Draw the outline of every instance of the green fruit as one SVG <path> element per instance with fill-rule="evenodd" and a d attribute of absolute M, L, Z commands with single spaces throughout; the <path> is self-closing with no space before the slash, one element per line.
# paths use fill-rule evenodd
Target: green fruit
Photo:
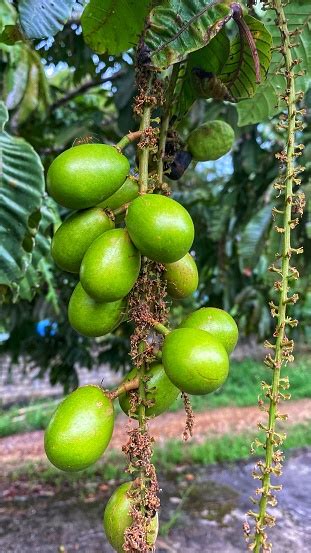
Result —
<path fill-rule="evenodd" d="M 194 229 L 192 220 L 188 212 L 177 202 L 170 198 L 160 195 L 146 194 L 137 198 L 130 204 L 126 217 L 126 223 L 131 239 L 142 254 L 153 260 L 164 263 L 172 263 L 182 258 L 187 252 L 191 246 L 194 238 Z"/>
<path fill-rule="evenodd" d="M 154 403 L 151 407 L 146 407 L 146 416 L 157 416 L 166 411 L 175 400 L 180 392 L 167 377 L 162 364 L 154 363 L 150 367 L 147 373 L 148 378 L 146 400 L 150 400 Z M 129 392 L 120 395 L 119 400 L 120 406 L 127 416 L 130 409 L 130 397 Z M 133 379 L 137 376 L 137 369 L 133 368 L 127 375 L 123 382 L 127 382 Z"/>
<path fill-rule="evenodd" d="M 106 232 L 96 239 L 91 245 L 87 251 L 82 261 L 80 272 L 81 283 L 85 291 L 95 300 L 101 302 L 113 302 L 125 297 L 129 293 L 136 281 L 140 270 L 141 258 L 139 253 L 132 243 L 126 230 L 122 229 L 115 229 Z"/>
<path fill-rule="evenodd" d="M 139 192 L 139 187 L 138 183 L 136 179 L 132 177 L 128 177 L 119 189 L 111 196 L 102 202 L 100 203 L 98 207 L 107 208 L 113 210 L 117 209 L 122 206 L 129 203 L 137 197 Z"/>
<path fill-rule="evenodd" d="M 167 375 L 172 382 L 181 390 L 187 393 L 197 395 L 207 394 L 219 388 L 224 382 L 228 375 L 229 365 L 229 361 L 227 353 L 223 345 L 212 335 L 202 330 L 187 328 L 181 328 L 173 331 L 166 336 L 163 344 L 162 355 L 162 362 Z"/>
<path fill-rule="evenodd" d="M 57 408 L 53 415 L 45 432 L 44 443 L 46 454 L 51 463 L 61 470 L 68 471 L 80 471 L 95 463 L 101 456 L 109 444 L 112 435 L 114 424 L 114 411 L 112 402 L 99 386 L 87 385 L 77 389 L 66 397 Z"/>
<path fill-rule="evenodd" d="M 52 163 L 48 171 L 47 178 L 47 185 L 49 194 L 62 206 L 72 209 L 82 209 L 94 206 L 115 193 L 118 188 L 120 188 L 128 174 L 130 168 L 128 159 L 115 148 L 115 147 L 103 144 L 83 144 L 71 148 L 60 154 Z"/>
<path fill-rule="evenodd" d="M 84 255 L 86 251 L 95 239 L 106 231 L 114 228 L 114 223 L 107 215 L 103 209 L 97 207 L 74 213 L 65 220 L 57 230 L 53 238 L 51 246 L 51 253 L 56 264 L 62 269 L 69 272 L 78 273 Z"/>
<path fill-rule="evenodd" d="M 88 295 L 84 290 L 80 282 L 78 283 L 70 298 L 68 309 L 68 316 L 71 326 L 79 333 L 88 337 L 98 337 L 112 332 L 124 319 L 126 311 L 126 301 L 122 299 L 112 302 L 107 303 L 101 302 L 97 302 Z"/>
<path fill-rule="evenodd" d="M 215 120 L 206 123 L 191 132 L 187 140 L 188 148 L 190 152 L 196 160 L 201 161 L 217 160 L 224 155 L 229 152 L 233 145 L 235 137 L 233 128 L 225 122 L 220 120 Z"/>
<path fill-rule="evenodd" d="M 167 292 L 172 298 L 181 299 L 188 297 L 198 288 L 198 272 L 196 264 L 192 256 L 188 252 L 183 258 L 173 263 L 165 264 L 165 271 L 163 275 L 167 282 Z"/>
<path fill-rule="evenodd" d="M 132 482 L 126 482 L 117 488 L 109 499 L 104 512 L 103 525 L 108 540 L 117 553 L 124 553 L 123 544 L 124 546 L 124 534 L 127 528 L 131 526 L 132 522 L 132 518 L 130 514 L 131 506 L 131 498 L 128 497 L 127 493 L 131 490 Z M 156 540 L 158 532 L 158 516 L 157 514 L 152 518 L 147 535 L 147 543 L 151 546 L 153 546 Z"/>
<path fill-rule="evenodd" d="M 221 309 L 210 307 L 203 307 L 187 316 L 183 322 L 179 325 L 179 328 L 194 328 L 203 330 L 208 332 L 211 334 L 221 342 L 229 355 L 234 349 L 238 340 L 238 328 L 236 322 L 229 313 Z"/>

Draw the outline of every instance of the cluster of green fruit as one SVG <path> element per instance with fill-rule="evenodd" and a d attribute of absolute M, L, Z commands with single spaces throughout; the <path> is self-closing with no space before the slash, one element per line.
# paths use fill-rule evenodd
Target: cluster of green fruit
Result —
<path fill-rule="evenodd" d="M 70 324 L 81 334 L 92 337 L 101 336 L 114 330 L 125 318 L 127 309 L 127 296 L 133 288 L 140 272 L 141 255 L 163 264 L 168 293 L 174 298 L 183 298 L 193 293 L 198 286 L 198 272 L 195 262 L 189 252 L 194 236 L 193 222 L 187 211 L 173 199 L 157 194 L 139 194 L 137 181 L 129 175 L 129 161 L 117 148 L 101 144 L 84 144 L 70 149 L 55 159 L 48 172 L 48 188 L 51 195 L 60 205 L 77 211 L 69 216 L 57 230 L 52 242 L 52 254 L 55 261 L 63 270 L 79 274 L 80 279 L 70 299 L 68 313 Z M 151 364 L 147 373 L 146 392 L 146 417 L 157 416 L 167 410 L 181 392 L 192 394 L 207 394 L 219 388 L 227 378 L 229 367 L 229 356 L 236 344 L 238 336 L 237 326 L 232 317 L 223 310 L 209 307 L 192 312 L 175 330 L 166 333 L 163 343 L 161 361 Z M 112 436 L 114 424 L 114 409 L 112 399 L 98 386 L 88 385 L 76 389 L 58 406 L 45 433 L 45 450 L 50 461 L 58 468 L 68 471 L 83 470 L 98 460 L 107 448 Z M 133 483 L 126 483 L 117 489 L 108 502 L 104 516 L 104 526 L 109 541 L 117 551 L 123 552 L 124 530 L 131 525 L 131 499 L 128 493 Z M 125 377 L 119 399 L 120 406 L 128 416 L 132 416 L 130 389 L 126 384 L 137 381 L 137 369 L 133 368 Z M 116 210 L 127 205 L 124 227 L 117 228 L 109 210 Z M 157 534 L 158 521 L 157 516 L 152 519 L 148 539 L 153 545 Z"/>
<path fill-rule="evenodd" d="M 128 177 L 129 165 L 127 158 L 114 147 L 101 144 L 83 144 L 67 150 L 54 160 L 48 171 L 48 189 L 51 196 L 62 206 L 78 210 L 67 218 L 57 230 L 52 242 L 52 256 L 59 267 L 66 271 L 80 274 L 80 279 L 69 302 L 68 315 L 71 324 L 79 333 L 91 337 L 102 336 L 114 330 L 124 318 L 126 311 L 126 297 L 133 287 L 139 275 L 142 255 L 164 264 L 169 293 L 175 298 L 187 297 L 197 288 L 198 274 L 195 262 L 188 252 L 194 237 L 194 229 L 191 217 L 182 206 L 171 198 L 153 194 L 139 195 L 137 181 L 132 177 Z M 125 219 L 125 228 L 115 228 L 115 223 L 106 210 L 117 209 L 129 203 Z"/>
<path fill-rule="evenodd" d="M 229 366 L 228 356 L 235 347 L 238 337 L 238 331 L 234 319 L 223 310 L 206 307 L 191 313 L 178 328 L 168 333 L 164 340 L 162 352 L 162 363 L 153 362 L 148 371 L 147 392 L 146 396 L 149 406 L 145 408 L 147 417 L 157 416 L 166 411 L 182 390 L 192 394 L 207 394 L 219 388 L 227 378 Z M 112 400 L 99 386 L 88 385 L 79 388 L 68 396 L 57 408 L 45 433 L 45 451 L 50 461 L 58 468 L 68 471 L 78 471 L 86 468 L 97 461 L 105 451 L 111 439 L 114 426 L 114 409 Z M 109 500 L 104 513 L 104 528 L 110 542 L 117 552 L 123 553 L 124 530 L 131 525 L 130 507 L 131 501 L 128 495 L 131 483 L 127 483 L 119 487 Z M 122 392 L 119 397 L 119 403 L 122 409 L 127 415 L 131 415 L 130 392 Z M 155 541 L 157 533 L 157 517 L 153 518 L 150 528 L 149 539 Z M 131 381 L 138 375 L 135 367 L 125 376 L 124 383 Z"/>

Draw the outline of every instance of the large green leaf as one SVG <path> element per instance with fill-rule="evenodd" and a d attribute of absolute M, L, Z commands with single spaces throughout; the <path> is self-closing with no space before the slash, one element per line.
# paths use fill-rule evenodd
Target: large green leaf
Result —
<path fill-rule="evenodd" d="M 28 79 L 29 67 L 29 57 L 26 48 L 22 45 L 15 45 L 14 47 L 10 48 L 8 53 L 10 61 L 9 62 L 3 78 L 3 97 L 5 100 L 6 105 L 9 110 L 14 109 L 20 104 L 24 95 L 26 88 Z"/>
<path fill-rule="evenodd" d="M 140 0 L 138 5 L 137 0 L 90 0 L 83 13 L 81 20 L 84 39 L 88 46 L 98 53 L 103 53 L 107 52 L 112 55 L 117 55 L 131 48 L 136 45 L 144 26 L 145 19 L 149 11 L 151 0 Z"/>
<path fill-rule="evenodd" d="M 165 69 L 172 64 L 182 61 L 186 58 L 188 54 L 202 48 L 219 32 L 222 27 L 232 16 L 232 8 L 222 3 L 216 5 L 213 1 L 199 0 L 185 0 L 181 3 L 180 0 L 166 0 L 164 5 L 154 8 L 151 13 L 149 19 L 149 24 L 145 39 L 146 43 L 151 51 L 151 59 L 153 64 L 156 69 L 161 70 Z"/>
<path fill-rule="evenodd" d="M 10 136 L 4 129 L 5 124 L 8 120 L 8 114 L 5 106 L 1 101 L 0 106 L 0 283 L 1 295 L 5 295 L 8 290 L 12 291 L 14 296 L 17 297 L 19 281 L 23 278 L 31 260 L 35 234 L 40 220 L 40 211 L 44 190 L 43 168 L 39 157 L 30 145 L 22 139 Z"/>
<path fill-rule="evenodd" d="M 230 49 L 230 42 L 224 29 L 222 29 L 205 47 L 192 53 L 188 56 L 185 68 L 181 67 L 177 83 L 175 96 L 176 100 L 173 109 L 173 114 L 178 119 L 182 118 L 187 112 L 197 98 L 202 97 L 201 89 L 198 86 L 198 73 L 209 74 L 218 74 L 224 65 L 228 57 Z M 206 99 L 206 94 L 203 95 Z"/>
<path fill-rule="evenodd" d="M 255 66 L 251 51 L 245 35 L 239 32 L 232 41 L 230 49 L 230 54 L 227 62 L 223 68 L 219 77 L 224 83 L 232 96 L 236 101 L 253 96 L 257 88 Z M 244 20 L 248 27 L 254 40 L 259 60 L 261 81 L 265 81 L 271 60 L 271 51 L 272 39 L 271 35 L 262 22 L 250 16 L 245 15 Z"/>
<path fill-rule="evenodd" d="M 26 37 L 31 39 L 38 38 L 46 38 L 54 35 L 58 32 L 63 29 L 64 25 L 70 16 L 72 12 L 73 5 L 75 4 L 75 0 L 20 0 L 18 3 L 18 7 L 21 26 Z"/>
<path fill-rule="evenodd" d="M 264 236 L 271 221 L 272 215 L 271 211 L 273 206 L 269 204 L 260 209 L 248 223 L 239 237 L 238 250 L 240 258 L 240 262 L 243 268 L 252 268 L 257 264 L 260 253 L 260 247 L 264 245 Z"/>
<path fill-rule="evenodd" d="M 258 123 L 276 115 L 284 107 L 278 95 L 285 90 L 285 78 L 277 73 L 281 66 L 283 61 L 280 52 L 276 50 L 281 45 L 281 40 L 279 28 L 275 23 L 275 14 L 272 10 L 268 10 L 262 20 L 272 36 L 274 48 L 269 72 L 267 80 L 258 87 L 256 93 L 252 99 L 244 100 L 239 103 L 237 107 L 239 116 L 239 126 Z M 300 34 L 294 34 L 292 40 L 296 45 L 292 50 L 293 59 L 302 59 L 301 63 L 297 70 L 304 69 L 306 75 L 297 78 L 296 82 L 297 90 L 301 90 L 306 91 L 311 83 L 311 0 L 293 0 L 284 7 L 287 18 L 289 30 L 293 32 L 297 29 L 301 30 Z"/>

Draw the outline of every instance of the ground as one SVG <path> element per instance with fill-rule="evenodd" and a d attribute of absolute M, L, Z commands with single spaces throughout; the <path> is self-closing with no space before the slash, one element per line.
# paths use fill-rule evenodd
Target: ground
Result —
<path fill-rule="evenodd" d="M 38 431 L 0 439 L 2 472 L 8 478 L 0 477 L 0 553 L 111 553 L 111 549 L 105 540 L 101 524 L 103 507 L 117 482 L 113 480 L 99 481 L 86 480 L 78 485 L 58 479 L 57 472 L 53 481 L 39 483 L 36 473 L 36 464 L 31 465 L 31 474 L 23 474 L 21 467 L 26 462 L 41 462 L 44 458 L 42 432 Z M 161 532 L 158 542 L 158 553 L 203 553 L 237 553 L 246 550 L 242 530 L 245 513 L 251 506 L 249 495 L 257 486 L 251 475 L 254 460 L 238 463 L 211 465 L 203 467 L 183 465 L 159 474 L 161 493 Z M 274 542 L 273 553 L 308 553 L 311 543 L 311 503 L 309 491 L 311 484 L 311 447 L 288 452 L 282 480 L 286 482 L 285 490 L 280 494 L 280 503 L 274 511 L 278 519 L 278 526 L 270 532 Z M 194 440 L 201 443 L 209 436 L 243 432 L 254 428 L 261 417 L 257 407 L 225 407 L 197 413 Z M 166 414 L 150 422 L 151 432 L 159 443 L 163 440 L 163 427 L 167 438 L 180 438 L 184 427 L 184 416 L 179 412 Z M 291 402 L 286 405 L 290 423 L 303 422 L 311 418 L 311 399 L 305 399 Z M 119 449 L 126 439 L 127 417 L 119 415 L 111 447 Z M 15 477 L 12 472 L 18 468 L 22 471 Z"/>

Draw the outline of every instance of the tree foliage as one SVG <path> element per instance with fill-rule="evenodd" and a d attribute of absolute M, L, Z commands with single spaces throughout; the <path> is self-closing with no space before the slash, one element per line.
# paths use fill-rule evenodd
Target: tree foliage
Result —
<path fill-rule="evenodd" d="M 210 302 L 232 311 L 245 333 L 257 332 L 260 338 L 268 334 L 271 325 L 267 304 L 273 282 L 267 268 L 277 239 L 272 231 L 273 223 L 270 213 L 272 185 L 277 174 L 276 154 L 282 134 L 272 118 L 283 109 L 278 94 L 285 77 L 277 74 L 279 65 L 278 38 L 271 13 L 254 12 L 245 18 L 257 47 L 261 79 L 259 84 L 249 46 L 235 19 L 230 3 L 203 2 L 199 0 L 144 2 L 138 17 L 130 25 L 129 4 L 91 1 L 84 9 L 83 3 L 63 2 L 58 2 L 59 11 L 50 12 L 52 1 L 42 12 L 41 2 L 17 1 L 17 10 L 6 0 L 0 5 L 0 84 L 3 120 L 7 110 L 10 117 L 5 130 L 0 136 L 1 156 L 9 146 L 22 161 L 15 176 L 18 185 L 12 189 L 6 184 L 14 171 L 14 156 L 0 174 L 6 186 L 0 189 L 1 232 L 6 232 L 0 264 L 0 289 L 5 302 L 0 329 L 11 333 L 3 348 L 16 354 L 25 353 L 45 370 L 50 370 L 52 382 L 61 381 L 69 387 L 75 383 L 75 368 L 79 363 L 88 365 L 108 360 L 116 367 L 127 365 L 127 330 L 121 326 L 115 337 L 96 345 L 98 357 L 94 356 L 94 344 L 72 332 L 66 322 L 65 302 L 73 286 L 73 278 L 61 276 L 51 264 L 48 251 L 52 230 L 66 214 L 65 210 L 58 211 L 44 193 L 41 168 L 36 151 L 47 168 L 54 156 L 81 139 L 114 143 L 130 130 L 136 130 L 137 124 L 130 108 L 135 94 L 133 49 L 141 33 L 146 13 L 150 10 L 145 56 L 154 67 L 165 69 L 172 63 L 178 67 L 177 88 L 179 92 L 174 111 L 174 129 L 183 144 L 192 129 L 209 119 L 222 118 L 231 123 L 237 133 L 233 153 L 215 163 L 192 165 L 178 185 L 173 185 L 173 195 L 189 209 L 198 231 L 194 249 L 201 276 L 199 290 L 191 300 L 184 300 L 184 310 Z M 287 5 L 287 15 L 292 29 L 300 26 L 295 55 L 303 58 L 305 67 L 310 67 L 310 0 L 303 2 L 297 0 Z M 310 201 L 298 233 L 306 253 L 301 263 L 308 264 L 311 240 Z M 300 282 L 302 300 L 296 309 L 299 314 L 309 315 L 311 310 L 310 281 L 306 275 Z M 59 331 L 40 338 L 35 331 L 35 324 L 43 317 L 57 322 Z M 310 199 L 310 152 L 306 150 L 303 158 L 306 168 L 303 178 L 303 190 Z M 310 77 L 307 73 L 299 78 L 299 86 L 307 91 Z M 299 329 L 307 338 L 311 332 L 306 321 Z M 176 306 L 172 316 L 177 320 L 181 318 L 181 308 Z M 207 35 L 203 32 L 207 25 L 214 30 Z M 18 218 L 19 226 L 13 228 L 13 216 Z M 306 104 L 311 105 L 311 95 L 306 94 Z M 271 41 L 273 48 L 271 65 L 269 56 Z M 117 24 L 122 26 L 122 32 L 114 32 Z M 13 251 L 15 267 L 10 265 Z M 136 164 L 132 153 L 132 168 Z M 306 267 L 303 274 L 311 274 Z M 29 19 L 27 10 L 34 16 Z"/>

